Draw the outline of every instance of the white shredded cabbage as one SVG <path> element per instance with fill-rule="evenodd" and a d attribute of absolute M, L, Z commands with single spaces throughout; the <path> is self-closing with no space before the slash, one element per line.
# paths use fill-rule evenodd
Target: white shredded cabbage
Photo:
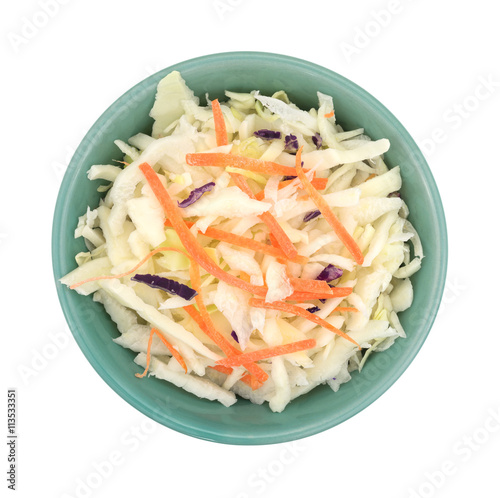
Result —
<path fill-rule="evenodd" d="M 244 217 L 261 214 L 267 211 L 271 208 L 271 204 L 252 199 L 235 185 L 224 189 L 206 194 L 198 201 L 192 205 L 184 209 L 184 213 L 186 217 L 199 216 L 219 216 Z"/>
<path fill-rule="evenodd" d="M 215 383 L 203 378 L 198 377 L 178 371 L 176 371 L 167 364 L 152 356 L 150 368 L 150 374 L 158 378 L 171 383 L 201 398 L 218 401 L 227 407 L 231 406 L 237 401 L 234 393 L 220 387 Z M 140 352 L 134 361 L 142 367 L 146 367 L 146 355 Z"/>
<path fill-rule="evenodd" d="M 217 290 L 213 298 L 213 304 L 219 309 L 230 324 L 237 336 L 240 346 L 244 350 L 254 329 L 250 315 L 250 307 L 248 304 L 249 294 L 241 289 L 233 288 L 221 280 L 217 285 Z"/>
<path fill-rule="evenodd" d="M 291 295 L 293 292 L 293 288 L 287 275 L 286 266 L 281 264 L 274 260 L 268 267 L 266 273 L 266 282 L 268 289 L 266 296 L 266 302 L 280 301 Z"/>

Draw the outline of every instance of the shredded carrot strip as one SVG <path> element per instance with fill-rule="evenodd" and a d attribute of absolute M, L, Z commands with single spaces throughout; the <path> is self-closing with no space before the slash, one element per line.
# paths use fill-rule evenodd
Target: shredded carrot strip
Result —
<path fill-rule="evenodd" d="M 327 183 L 328 178 L 312 178 L 311 184 L 318 190 L 325 190 Z M 278 190 L 280 190 L 287 186 L 295 180 L 288 180 L 278 183 Z M 264 189 L 255 194 L 255 198 L 260 201 L 264 200 L 265 193 Z"/>
<path fill-rule="evenodd" d="M 294 260 L 298 255 L 297 250 L 287 235 L 274 216 L 268 212 L 263 212 L 259 217 L 268 227 L 270 231 L 274 236 L 280 247 L 283 251 L 288 259 Z"/>
<path fill-rule="evenodd" d="M 263 385 L 254 377 L 249 374 L 247 374 L 241 377 L 240 381 L 245 383 L 251 387 L 254 391 Z M 217 365 L 209 367 L 227 375 L 231 374 L 233 370 L 231 367 L 225 367 L 221 365 Z"/>
<path fill-rule="evenodd" d="M 338 307 L 333 310 L 333 311 L 340 312 L 359 312 L 359 310 L 357 308 L 353 307 Z"/>
<path fill-rule="evenodd" d="M 142 163 L 139 167 L 143 173 L 147 181 L 164 210 L 167 217 L 172 224 L 183 245 L 194 260 L 208 272 L 220 280 L 224 281 L 230 285 L 243 289 L 253 294 L 264 296 L 267 292 L 267 288 L 263 286 L 259 286 L 248 283 L 224 271 L 210 258 L 191 231 L 187 227 L 183 219 L 179 209 L 173 201 L 151 166 L 146 163 Z"/>
<path fill-rule="evenodd" d="M 332 227 L 339 238 L 352 255 L 357 263 L 361 265 L 364 261 L 364 257 L 362 252 L 357 244 L 342 224 L 324 199 L 311 184 L 307 178 L 301 166 L 301 160 L 302 146 L 298 151 L 296 157 L 296 172 L 302 183 L 305 189 L 320 211 L 326 220 Z"/>
<path fill-rule="evenodd" d="M 378 175 L 374 173 L 373 173 L 367 177 L 365 181 L 365 182 L 370 180 L 376 177 Z"/>
<path fill-rule="evenodd" d="M 360 350 L 361 348 L 357 342 L 349 336 L 321 318 L 314 314 L 300 307 L 282 302 L 275 302 L 269 303 L 262 299 L 251 298 L 249 301 L 250 306 L 259 308 L 272 309 L 282 311 L 303 317 L 316 324 L 328 329 L 352 343 L 356 345 Z"/>
<path fill-rule="evenodd" d="M 279 249 L 280 249 L 279 243 L 277 239 L 274 235 L 273 233 L 269 233 L 269 238 L 272 245 L 272 247 Z"/>
<path fill-rule="evenodd" d="M 224 118 L 218 99 L 212 100 L 212 108 L 214 120 L 216 139 L 217 146 L 228 145 L 228 141 L 226 127 Z"/>
<path fill-rule="evenodd" d="M 280 247 L 283 251 L 287 258 L 292 259 L 296 258 L 298 254 L 297 250 L 276 219 L 268 212 L 264 212 L 259 217 L 268 227 L 270 231 L 275 237 Z M 255 196 L 251 190 L 246 180 L 242 175 L 231 173 L 231 177 L 238 187 L 251 198 L 255 200 Z"/>
<path fill-rule="evenodd" d="M 241 378 L 241 381 L 246 383 L 253 389 L 251 390 L 256 390 L 260 388 L 264 383 L 264 382 L 258 380 L 255 376 L 248 374 L 247 374 Z"/>
<path fill-rule="evenodd" d="M 316 339 L 309 339 L 295 342 L 242 354 L 237 356 L 233 356 L 216 361 L 218 365 L 229 366 L 237 366 L 244 365 L 249 361 L 254 362 L 273 357 L 288 354 L 313 348 L 316 346 Z"/>
<path fill-rule="evenodd" d="M 230 367 L 225 367 L 220 365 L 216 365 L 211 367 L 210 367 L 217 371 L 218 371 L 227 375 L 229 375 L 232 373 L 233 369 Z"/>
<path fill-rule="evenodd" d="M 146 367 L 143 373 L 142 374 L 136 373 L 135 376 L 139 378 L 143 378 L 147 373 L 149 369 L 151 356 L 151 349 L 154 333 L 154 329 L 152 329 L 149 337 L 146 356 Z"/>
<path fill-rule="evenodd" d="M 316 299 L 329 299 L 337 297 L 345 297 L 351 294 L 353 289 L 350 287 L 333 287 L 335 288 L 330 288 L 329 292 L 319 292 L 315 293 L 305 292 L 300 292 L 294 291 L 291 295 L 286 298 L 287 301 L 298 301 L 298 302 Z"/>
<path fill-rule="evenodd" d="M 327 282 L 320 280 L 305 279 L 293 277 L 289 277 L 290 283 L 296 292 L 319 293 L 323 292 L 330 293 L 330 287 Z"/>
<path fill-rule="evenodd" d="M 146 356 L 146 368 L 142 374 L 135 373 L 136 377 L 143 378 L 147 373 L 149 369 L 151 357 L 151 350 L 153 337 L 155 333 L 176 359 L 185 371 L 187 374 L 187 367 L 184 360 L 178 351 L 174 347 L 170 342 L 168 342 L 158 329 L 152 327 L 149 337 Z"/>
<path fill-rule="evenodd" d="M 230 343 L 215 327 L 204 304 L 202 298 L 197 301 L 199 312 L 196 312 L 195 306 L 185 307 L 186 311 L 191 308 L 188 312 L 200 327 L 201 329 L 227 356 L 240 353 L 234 346 L 233 347 Z M 194 314 L 191 310 L 194 310 L 197 315 L 196 319 Z"/>
<path fill-rule="evenodd" d="M 296 176 L 295 168 L 269 161 L 265 161 L 229 153 L 215 153 L 192 153 L 186 155 L 186 163 L 192 166 L 215 167 L 233 167 L 268 175 L 275 175 Z"/>
<path fill-rule="evenodd" d="M 300 292 L 294 291 L 291 295 L 285 298 L 286 301 L 292 301 L 303 302 L 311 300 L 322 299 L 330 299 L 334 297 L 331 293 L 316 293 Z"/>
<path fill-rule="evenodd" d="M 189 305 L 182 308 L 189 314 L 189 315 L 197 324 L 202 331 L 210 338 L 215 341 L 212 337 L 212 331 L 204 321 L 200 314 L 193 305 Z M 233 350 L 231 348 L 231 354 L 233 354 Z M 229 343 L 228 350 L 231 345 Z"/>
<path fill-rule="evenodd" d="M 334 112 L 333 110 L 329 112 L 330 113 L 324 114 L 325 119 L 326 118 L 332 118 L 334 116 Z"/>
<path fill-rule="evenodd" d="M 208 237 L 234 245 L 273 256 L 277 258 L 283 258 L 288 259 L 280 248 L 278 248 L 262 243 L 250 238 L 238 235 L 222 230 L 210 227 L 209 226 L 203 234 Z M 309 261 L 303 256 L 297 255 L 291 261 L 304 265 Z M 195 223 L 186 221 L 187 228 L 191 228 Z M 168 219 L 165 222 L 165 226 L 172 227 L 172 225 Z"/>
<path fill-rule="evenodd" d="M 199 265 L 194 260 L 190 268 L 190 273 L 191 285 L 198 293 L 195 298 L 203 324 L 204 325 L 199 327 L 206 333 L 209 338 L 213 340 L 218 347 L 223 351 L 226 356 L 241 355 L 241 351 L 237 350 L 228 340 L 217 331 L 212 321 L 204 303 L 200 290 L 201 286 L 201 281 L 199 271 Z M 257 365 L 251 364 L 244 364 L 245 368 L 261 382 L 265 382 L 268 377 L 267 373 Z M 191 312 L 189 316 L 193 316 Z M 196 322 L 200 325 L 198 321 Z"/>
<path fill-rule="evenodd" d="M 240 278 L 245 281 L 248 282 L 250 282 L 250 275 L 242 271 L 240 271 Z"/>
<path fill-rule="evenodd" d="M 134 272 L 138 269 L 149 259 L 159 252 L 170 251 L 174 251 L 185 255 L 189 257 L 185 252 L 177 248 L 169 247 L 158 247 L 152 251 L 147 255 L 136 265 L 131 269 L 126 272 L 117 275 L 101 276 L 93 277 L 71 285 L 69 289 L 73 289 L 88 282 L 109 279 L 118 279 L 129 275 Z"/>
<path fill-rule="evenodd" d="M 187 367 L 185 362 L 183 358 L 178 351 L 162 334 L 158 329 L 154 328 L 152 328 L 152 333 L 154 333 L 159 337 L 162 342 L 169 350 L 174 358 L 175 358 L 187 374 Z"/>

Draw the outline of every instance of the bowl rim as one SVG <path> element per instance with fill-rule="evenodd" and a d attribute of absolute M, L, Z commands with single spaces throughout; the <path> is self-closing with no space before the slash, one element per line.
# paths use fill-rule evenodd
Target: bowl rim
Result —
<path fill-rule="evenodd" d="M 253 51 L 234 51 L 209 54 L 189 59 L 169 66 L 147 77 L 135 85 L 114 101 L 98 118 L 83 138 L 71 160 L 60 186 L 54 212 L 52 227 L 52 267 L 59 301 L 69 327 L 79 347 L 93 368 L 112 390 L 128 403 L 150 418 L 161 424 L 178 432 L 198 438 L 220 443 L 242 445 L 274 444 L 296 440 L 317 434 L 344 422 L 370 405 L 390 388 L 401 376 L 413 361 L 426 339 L 433 325 L 441 303 L 445 285 L 448 259 L 448 244 L 446 222 L 442 201 L 434 178 L 425 158 L 415 141 L 397 118 L 376 98 L 354 82 L 332 70 L 305 60 L 277 53 Z M 66 289 L 59 285 L 60 272 L 59 263 L 59 235 L 55 228 L 61 225 L 62 209 L 65 198 L 65 188 L 69 182 L 71 171 L 85 149 L 92 144 L 93 138 L 105 123 L 109 123 L 119 111 L 121 105 L 142 89 L 146 82 L 159 80 L 160 76 L 174 70 L 185 71 L 192 67 L 209 62 L 229 62 L 234 59 L 252 61 L 254 64 L 256 59 L 283 64 L 292 64 L 299 71 L 306 69 L 337 83 L 341 82 L 381 114 L 384 120 L 390 120 L 401 136 L 401 140 L 410 147 L 421 165 L 421 170 L 435 207 L 441 236 L 437 252 L 441 257 L 441 265 L 435 279 L 437 286 L 435 290 L 436 300 L 426 321 L 424 333 L 420 333 L 414 348 L 406 356 L 406 361 L 385 382 L 381 383 L 364 398 L 362 403 L 344 412 L 340 419 L 330 418 L 293 432 L 283 432 L 273 436 L 235 436 L 216 432 L 185 424 L 171 418 L 162 418 L 156 411 L 152 412 L 144 401 L 132 395 L 111 375 L 95 356 L 83 336 L 78 333 L 77 319 L 66 310 Z"/>

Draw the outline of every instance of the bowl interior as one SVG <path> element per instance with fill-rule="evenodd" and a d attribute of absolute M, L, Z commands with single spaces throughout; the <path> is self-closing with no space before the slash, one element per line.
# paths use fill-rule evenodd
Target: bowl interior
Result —
<path fill-rule="evenodd" d="M 59 298 L 68 323 L 79 346 L 98 373 L 119 395 L 142 412 L 162 424 L 180 432 L 204 439 L 233 444 L 263 444 L 284 442 L 315 434 L 338 424 L 365 408 L 391 386 L 408 366 L 422 345 L 436 316 L 444 286 L 447 257 L 446 225 L 439 194 L 429 168 L 415 143 L 394 116 L 375 99 L 355 84 L 333 72 L 305 61 L 274 54 L 245 52 L 217 54 L 187 61 L 163 70 L 138 84 L 109 107 L 90 130 L 75 153 L 63 180 L 56 206 L 53 227 L 53 264 Z M 363 127 L 372 139 L 389 138 L 392 146 L 386 156 L 389 167 L 400 165 L 403 178 L 402 195 L 411 210 L 410 219 L 421 236 L 426 256 L 421 270 L 412 278 L 415 296 L 413 306 L 399 316 L 408 336 L 386 351 L 372 356 L 362 372 L 334 393 L 328 386 L 320 386 L 308 394 L 295 400 L 280 414 L 273 414 L 267 406 L 258 406 L 242 399 L 230 408 L 198 398 L 156 378 L 138 379 L 133 374 L 140 370 L 133 362 L 134 353 L 113 343 L 111 339 L 119 335 L 116 327 L 100 305 L 62 286 L 57 280 L 75 267 L 74 256 L 85 248 L 82 240 L 72 238 L 79 215 L 98 204 L 97 182 L 87 180 L 86 172 L 92 164 L 105 164 L 122 157 L 112 142 L 117 139 L 125 140 L 140 131 L 150 133 L 152 121 L 149 115 L 158 81 L 171 70 L 179 70 L 189 86 L 203 101 L 206 92 L 213 98 L 224 98 L 224 90 L 247 91 L 258 89 L 266 95 L 284 89 L 294 103 L 306 109 L 317 105 L 316 90 L 333 96 L 338 122 L 346 129 Z"/>

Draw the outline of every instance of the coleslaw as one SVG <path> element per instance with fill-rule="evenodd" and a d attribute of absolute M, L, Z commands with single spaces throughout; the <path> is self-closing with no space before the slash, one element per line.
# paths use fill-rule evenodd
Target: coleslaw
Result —
<path fill-rule="evenodd" d="M 114 141 L 124 158 L 114 164 L 92 165 L 87 178 L 108 182 L 97 189 L 104 194 L 98 206 L 90 208 L 79 218 L 74 237 L 83 237 L 87 250 L 76 255 L 76 268 L 59 281 L 83 295 L 93 295 L 117 325 L 118 335 L 113 342 L 136 353 L 134 362 L 143 369 L 137 376 L 154 375 L 197 396 L 232 406 L 239 396 L 258 404 L 267 403 L 272 411 L 281 412 L 292 400 L 325 383 L 335 391 L 351 378 L 351 371 L 361 370 L 371 354 L 385 350 L 406 336 L 397 314 L 412 306 L 413 289 L 410 277 L 420 268 L 424 253 L 418 234 L 408 219 L 409 209 L 399 193 L 402 183 L 399 167 L 388 168 L 382 156 L 390 147 L 388 139 L 370 140 L 362 128 L 346 131 L 337 123 L 332 97 L 318 92 L 318 108 L 307 111 L 297 107 L 283 90 L 266 97 L 258 91 L 247 93 L 225 92 L 225 103 L 206 96 L 207 104 L 203 106 L 176 70 L 160 80 L 151 114 L 154 121 L 151 135 L 140 133 L 126 141 Z"/>

